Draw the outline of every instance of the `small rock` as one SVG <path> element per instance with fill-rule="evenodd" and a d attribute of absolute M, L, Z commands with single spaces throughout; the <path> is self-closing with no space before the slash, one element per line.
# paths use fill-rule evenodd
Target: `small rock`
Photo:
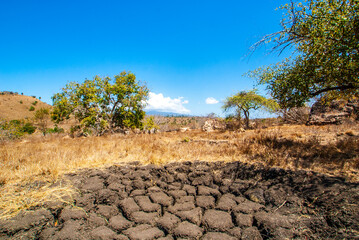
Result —
<path fill-rule="evenodd" d="M 282 215 L 278 213 L 259 212 L 255 214 L 255 218 L 257 222 L 258 225 L 262 227 L 271 231 L 273 231 L 279 227 L 290 229 L 293 225 L 294 224 L 294 220 L 287 216 Z"/>
<path fill-rule="evenodd" d="M 118 207 L 113 206 L 103 205 L 97 205 L 97 209 L 96 212 L 101 215 L 107 218 L 108 219 L 113 216 L 117 215 L 119 212 L 117 208 Z"/>
<path fill-rule="evenodd" d="M 241 228 L 237 227 L 233 228 L 229 230 L 228 229 L 228 233 L 237 238 L 238 239 L 240 239 L 242 234 L 242 232 Z"/>
<path fill-rule="evenodd" d="M 183 203 L 176 203 L 175 205 L 168 207 L 168 211 L 175 214 L 178 211 L 187 211 L 191 210 L 195 208 L 195 204 L 194 206 L 193 202 L 185 202 Z"/>
<path fill-rule="evenodd" d="M 146 212 L 159 212 L 161 210 L 161 206 L 160 205 L 156 203 L 152 203 L 148 196 L 137 196 L 134 198 L 142 210 Z"/>
<path fill-rule="evenodd" d="M 73 220 L 86 219 L 86 214 L 84 210 L 77 208 L 72 208 L 69 206 L 63 209 L 59 217 L 59 220 L 63 222 L 71 219 Z"/>
<path fill-rule="evenodd" d="M 245 194 L 251 201 L 256 202 L 261 204 L 265 204 L 264 192 L 263 189 L 259 188 L 255 188 L 257 189 L 251 189 L 245 192 Z"/>
<path fill-rule="evenodd" d="M 237 226 L 242 227 L 252 227 L 253 221 L 253 216 L 251 215 L 239 213 L 237 212 L 238 213 L 234 213 L 236 221 Z"/>
<path fill-rule="evenodd" d="M 210 232 L 206 233 L 201 239 L 204 240 L 236 240 L 237 238 L 230 236 L 224 233 L 214 232 Z"/>
<path fill-rule="evenodd" d="M 56 233 L 53 239 L 65 239 L 74 240 L 78 239 L 83 240 L 88 239 L 82 230 L 81 224 L 80 221 L 69 220 L 65 222 L 64 225 L 60 231 Z"/>
<path fill-rule="evenodd" d="M 131 197 L 145 195 L 146 193 L 147 192 L 143 189 L 135 189 L 137 190 L 133 190 L 130 195 Z"/>
<path fill-rule="evenodd" d="M 198 195 L 210 195 L 219 196 L 220 194 L 220 192 L 216 189 L 205 186 L 198 186 Z"/>
<path fill-rule="evenodd" d="M 125 234 L 132 240 L 150 240 L 165 236 L 164 235 L 164 233 L 159 229 L 155 227 L 151 227 L 151 226 L 146 224 L 142 224 L 132 228 L 130 228 L 123 232 Z"/>
<path fill-rule="evenodd" d="M 182 197 L 182 196 L 186 196 L 187 195 L 186 191 L 182 190 L 171 190 L 173 191 L 168 191 L 168 194 L 176 199 Z"/>
<path fill-rule="evenodd" d="M 108 240 L 117 239 L 117 234 L 115 232 L 108 228 L 104 226 L 103 226 L 96 228 L 90 232 L 90 235 L 95 239 L 104 240 Z"/>
<path fill-rule="evenodd" d="M 202 209 L 198 207 L 197 208 L 187 211 L 180 211 L 176 212 L 176 215 L 180 217 L 183 220 L 187 220 L 197 225 L 201 225 L 200 224 L 202 220 Z"/>
<path fill-rule="evenodd" d="M 168 206 L 167 207 L 173 204 L 173 198 L 169 196 L 162 192 L 152 192 L 154 193 L 150 193 L 149 195 L 153 202 L 158 203 L 164 206 Z"/>
<path fill-rule="evenodd" d="M 126 216 L 130 216 L 131 214 L 132 213 L 140 210 L 140 207 L 138 206 L 133 198 L 126 198 L 122 200 L 121 200 L 119 204 L 123 211 L 126 215 Z"/>
<path fill-rule="evenodd" d="M 215 204 L 215 198 L 211 196 L 197 196 L 196 199 L 196 205 L 199 207 L 201 207 L 205 209 L 214 208 Z"/>
<path fill-rule="evenodd" d="M 257 211 L 265 208 L 265 206 L 261 204 L 250 201 L 249 202 L 248 200 L 244 202 L 239 204 L 235 207 L 234 206 L 233 211 L 238 212 L 242 212 L 247 214 L 251 214 Z"/>
<path fill-rule="evenodd" d="M 153 224 L 155 220 L 159 215 L 159 214 L 155 212 L 151 212 L 147 213 L 148 212 L 137 211 L 139 212 L 133 212 L 131 215 L 131 219 L 137 223 L 140 224 Z"/>
<path fill-rule="evenodd" d="M 106 225 L 106 220 L 102 217 L 99 216 L 95 213 L 90 213 L 88 217 L 88 222 L 90 225 L 98 227 Z"/>
<path fill-rule="evenodd" d="M 223 211 L 213 210 L 207 210 L 204 215 L 203 218 L 203 224 L 209 229 L 217 231 L 225 231 L 233 227 L 234 226 L 232 220 L 231 215 L 228 213 Z"/>
<path fill-rule="evenodd" d="M 203 229 L 193 224 L 186 221 L 185 222 L 181 222 L 174 230 L 173 233 L 177 238 L 186 238 L 199 239 L 203 234 Z"/>
<path fill-rule="evenodd" d="M 134 224 L 134 223 L 129 221 L 120 214 L 116 216 L 110 218 L 109 222 L 109 226 L 113 229 L 117 231 L 121 231 L 128 228 L 133 226 Z"/>
<path fill-rule="evenodd" d="M 196 188 L 193 186 L 185 184 L 182 189 L 183 190 L 184 190 L 190 195 L 196 195 Z"/>
<path fill-rule="evenodd" d="M 244 240 L 261 240 L 263 239 L 259 231 L 256 227 L 251 227 L 244 229 L 244 231 L 243 231 L 241 239 Z"/>
<path fill-rule="evenodd" d="M 173 231 L 172 230 L 180 220 L 178 217 L 170 213 L 166 212 L 165 213 L 161 218 L 160 217 L 157 221 L 158 226 L 164 229 L 169 232 Z"/>
<path fill-rule="evenodd" d="M 237 204 L 235 200 L 234 201 L 234 196 L 230 194 L 224 194 L 219 200 L 217 204 L 217 209 L 221 210 L 228 211 L 232 210 Z"/>

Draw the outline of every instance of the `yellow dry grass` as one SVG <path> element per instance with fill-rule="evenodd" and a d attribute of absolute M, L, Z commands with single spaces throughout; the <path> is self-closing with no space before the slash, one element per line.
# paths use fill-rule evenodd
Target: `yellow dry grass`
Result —
<path fill-rule="evenodd" d="M 340 175 L 357 181 L 359 164 L 359 143 L 358 136 L 359 130 L 356 126 L 344 127 L 333 126 L 329 127 L 283 126 L 259 130 L 251 130 L 244 133 L 224 132 L 205 133 L 200 131 L 194 131 L 182 133 L 163 133 L 152 135 L 143 134 L 137 135 L 111 135 L 99 137 L 77 138 L 70 138 L 58 135 L 44 137 L 34 136 L 23 140 L 0 143 L 0 218 L 4 218 L 14 215 L 20 210 L 27 209 L 53 199 L 59 199 L 63 201 L 71 201 L 69 197 L 77 191 L 69 185 L 63 184 L 53 186 L 64 174 L 74 172 L 84 168 L 98 168 L 135 161 L 145 164 L 163 164 L 173 161 L 192 161 L 196 160 L 209 161 L 233 161 L 254 162 L 287 168 L 313 170 L 329 174 Z M 352 134 L 346 134 L 349 130 Z"/>

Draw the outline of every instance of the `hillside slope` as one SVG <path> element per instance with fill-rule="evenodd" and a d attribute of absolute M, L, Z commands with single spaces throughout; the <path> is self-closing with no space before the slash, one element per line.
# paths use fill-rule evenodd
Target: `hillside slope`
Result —
<path fill-rule="evenodd" d="M 0 94 L 0 119 L 12 120 L 17 119 L 32 118 L 37 110 L 41 108 L 51 108 L 52 106 L 46 103 L 45 103 L 38 99 L 30 96 L 10 94 L 3 94 L 5 95 Z M 30 112 L 31 105 L 35 109 Z"/>

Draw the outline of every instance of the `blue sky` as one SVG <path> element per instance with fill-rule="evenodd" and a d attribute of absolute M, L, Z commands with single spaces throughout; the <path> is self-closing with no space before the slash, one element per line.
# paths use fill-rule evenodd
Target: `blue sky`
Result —
<path fill-rule="evenodd" d="M 0 1 L 0 90 L 22 92 L 26 95 L 34 95 L 51 104 L 51 96 L 71 81 L 82 81 L 86 78 L 91 79 L 96 75 L 105 76 L 112 76 L 126 70 L 135 73 L 138 79 L 146 83 L 151 92 L 151 97 L 148 108 L 157 110 L 179 112 L 197 115 L 205 115 L 212 112 L 223 115 L 220 104 L 225 98 L 239 91 L 253 88 L 254 80 L 243 77 L 244 73 L 255 68 L 277 62 L 287 55 L 269 54 L 265 47 L 257 51 L 250 57 L 245 57 L 250 46 L 266 34 L 280 30 L 280 22 L 283 13 L 274 9 L 289 1 L 279 0 L 235 1 L 216 1 L 212 0 L 200 1 L 175 0 L 131 1 L 116 0 L 88 1 L 47 1 L 34 0 L 30 1 Z"/>

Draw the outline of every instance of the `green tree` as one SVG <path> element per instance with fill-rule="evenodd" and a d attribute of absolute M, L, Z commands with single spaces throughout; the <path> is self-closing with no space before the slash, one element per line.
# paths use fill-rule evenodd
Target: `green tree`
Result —
<path fill-rule="evenodd" d="M 244 118 L 246 128 L 249 128 L 249 120 L 250 110 L 256 110 L 261 109 L 273 112 L 277 110 L 278 106 L 277 102 L 271 99 L 266 98 L 257 94 L 255 89 L 248 91 L 242 91 L 234 95 L 229 97 L 224 101 L 224 105 L 222 107 L 224 111 L 228 111 L 234 109 L 237 119 L 241 122 L 242 118 Z"/>
<path fill-rule="evenodd" d="M 254 49 L 264 43 L 274 43 L 273 49 L 282 51 L 290 47 L 293 51 L 293 56 L 277 64 L 257 69 L 249 73 L 249 76 L 256 78 L 260 84 L 265 84 L 273 98 L 278 100 L 282 108 L 287 108 L 303 106 L 311 98 L 324 96 L 328 99 L 341 98 L 348 98 L 359 95 L 359 0 L 307 0 L 303 2 L 286 4 L 280 8 L 287 12 L 282 21 L 282 30 L 266 36 L 260 41 L 254 45 Z"/>
<path fill-rule="evenodd" d="M 38 126 L 40 130 L 43 134 L 44 135 L 46 135 L 49 118 L 50 113 L 49 110 L 50 109 L 43 108 L 39 108 L 35 113 L 35 121 L 36 121 Z"/>
<path fill-rule="evenodd" d="M 100 135 L 108 130 L 113 131 L 118 128 L 142 128 L 142 123 L 145 113 L 143 110 L 148 94 L 148 90 L 146 86 L 142 85 L 136 80 L 136 76 L 132 73 L 128 72 L 123 72 L 111 79 L 110 77 L 102 78 L 96 75 L 93 80 L 86 80 L 82 83 L 73 82 L 66 85 L 61 92 L 56 94 L 52 97 L 54 108 L 52 114 L 52 119 L 57 123 L 70 118 L 71 114 L 78 120 L 79 124 L 72 129 L 80 129 L 83 133 L 88 132 Z"/>

